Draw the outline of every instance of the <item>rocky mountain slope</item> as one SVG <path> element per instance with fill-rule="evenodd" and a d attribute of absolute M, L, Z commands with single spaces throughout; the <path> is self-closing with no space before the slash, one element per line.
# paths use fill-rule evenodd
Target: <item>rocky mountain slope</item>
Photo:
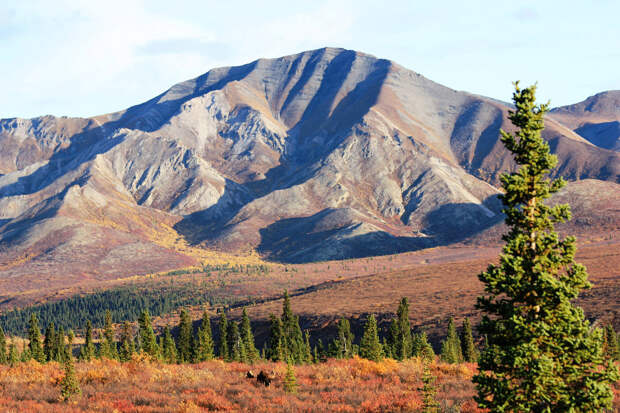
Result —
<path fill-rule="evenodd" d="M 497 196 L 498 175 L 514 166 L 498 138 L 499 128 L 511 129 L 506 117 L 509 107 L 498 101 L 444 87 L 393 62 L 350 50 L 326 48 L 275 59 L 261 59 L 243 66 L 214 69 L 197 78 L 176 85 L 154 99 L 121 112 L 83 119 L 46 116 L 33 119 L 5 119 L 0 121 L 0 279 L 27 277 L 52 280 L 59 277 L 92 278 L 142 273 L 196 263 L 196 258 L 177 247 L 181 241 L 226 251 L 257 250 L 269 258 L 297 262 L 390 253 L 461 241 L 501 221 Z M 620 155 L 607 137 L 594 138 L 582 128 L 600 112 L 605 124 L 613 102 L 557 109 L 548 119 L 544 135 L 561 161 L 554 173 L 572 180 L 595 179 L 615 192 L 620 172 Z"/>

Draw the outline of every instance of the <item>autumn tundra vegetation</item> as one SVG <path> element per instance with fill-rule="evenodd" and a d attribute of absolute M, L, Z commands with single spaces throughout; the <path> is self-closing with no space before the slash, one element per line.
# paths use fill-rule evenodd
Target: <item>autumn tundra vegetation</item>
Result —
<path fill-rule="evenodd" d="M 434 349 L 425 332 L 411 327 L 409 299 L 403 296 L 385 329 L 380 329 L 374 314 L 366 315 L 362 336 L 356 338 L 346 317 L 339 319 L 336 332 L 330 340 L 316 339 L 300 327 L 299 317 L 294 313 L 288 293 L 284 291 L 281 315 L 270 315 L 269 338 L 258 349 L 247 309 L 236 320 L 221 310 L 214 327 L 206 310 L 196 329 L 189 311 L 181 308 L 178 326 L 165 326 L 157 335 L 148 309 L 141 310 L 136 325 L 129 320 L 115 327 L 110 310 L 105 313 L 103 328 L 96 335 L 91 320 L 87 320 L 79 344 L 74 333 L 48 322 L 42 335 L 37 314 L 31 313 L 26 340 L 0 332 L 0 405 L 4 411 L 107 411 L 130 412 L 258 411 L 471 412 L 595 412 L 618 411 L 618 367 L 620 338 L 611 325 L 600 328 L 589 324 L 582 310 L 571 303 L 583 289 L 589 288 L 585 267 L 574 262 L 576 249 L 574 237 L 560 238 L 553 225 L 571 218 L 568 205 L 547 206 L 543 201 L 564 185 L 563 179 L 549 180 L 545 175 L 558 163 L 540 134 L 547 105 L 535 105 L 535 87 L 520 89 L 517 82 L 514 97 L 515 109 L 509 116 L 517 131 L 512 134 L 502 131 L 502 142 L 514 155 L 517 171 L 502 175 L 504 213 L 508 230 L 500 260 L 478 276 L 485 287 L 485 295 L 478 298 L 477 307 L 483 315 L 476 334 L 468 317 L 458 326 L 449 318 L 443 341 Z"/>

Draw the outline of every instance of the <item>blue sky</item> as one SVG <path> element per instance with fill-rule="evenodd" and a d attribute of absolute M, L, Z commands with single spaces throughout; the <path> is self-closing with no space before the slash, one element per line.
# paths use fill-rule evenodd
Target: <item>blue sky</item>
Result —
<path fill-rule="evenodd" d="M 509 101 L 514 79 L 527 83 L 539 81 L 539 99 L 550 100 L 553 106 L 575 103 L 603 90 L 620 89 L 620 2 L 613 0 L 566 1 L 415 1 L 316 0 L 309 2 L 279 1 L 209 1 L 109 0 L 103 1 L 3 0 L 0 6 L 0 118 L 45 115 L 90 116 L 119 110 L 151 98 L 176 83 L 203 73 L 214 67 L 243 64 L 260 57 L 276 57 L 325 46 L 354 49 L 392 60 L 446 86 Z"/>

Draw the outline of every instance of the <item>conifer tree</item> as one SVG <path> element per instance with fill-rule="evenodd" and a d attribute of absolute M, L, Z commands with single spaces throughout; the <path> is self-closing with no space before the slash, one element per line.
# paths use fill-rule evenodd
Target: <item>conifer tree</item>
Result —
<path fill-rule="evenodd" d="M 45 332 L 45 336 L 43 342 L 43 349 L 45 356 L 46 361 L 50 361 L 54 360 L 55 348 L 57 341 L 54 323 L 50 322 L 47 327 Z"/>
<path fill-rule="evenodd" d="M 282 323 L 281 319 L 272 314 L 270 314 L 271 325 L 270 330 L 269 345 L 267 353 L 267 357 L 273 361 L 281 361 L 285 359 L 284 357 L 283 338 Z"/>
<path fill-rule="evenodd" d="M 114 337 L 114 332 L 112 324 L 111 314 L 109 310 L 106 310 L 104 321 L 104 325 L 103 340 L 100 347 L 100 356 L 110 359 L 117 359 L 118 355 L 117 346 Z"/>
<path fill-rule="evenodd" d="M 148 310 L 143 310 L 138 321 L 139 327 L 140 350 L 151 356 L 157 358 L 159 351 L 158 346 L 156 341 L 156 337 L 153 329 L 151 319 Z"/>
<path fill-rule="evenodd" d="M 397 348 L 399 340 L 399 325 L 398 320 L 395 318 L 391 320 L 385 340 L 384 349 L 386 356 L 394 359 L 398 359 L 398 355 Z"/>
<path fill-rule="evenodd" d="M 211 326 L 209 317 L 206 311 L 204 311 L 201 324 L 198 330 L 196 338 L 196 343 L 194 347 L 195 351 L 195 359 L 197 362 L 201 362 L 213 359 L 214 355 L 214 344 L 212 334 Z"/>
<path fill-rule="evenodd" d="M 351 332 L 349 320 L 343 318 L 338 321 L 338 328 L 337 335 L 333 342 L 333 356 L 337 358 L 344 359 L 352 358 L 355 355 L 353 346 L 354 336 L 352 332 Z"/>
<path fill-rule="evenodd" d="M 471 325 L 468 318 L 464 318 L 460 339 L 462 352 L 462 356 L 464 361 L 472 363 L 477 361 L 478 354 L 475 345 L 473 338 Z"/>
<path fill-rule="evenodd" d="M 6 338 L 3 330 L 1 326 L 0 328 L 0 364 L 7 364 L 8 360 L 8 356 Z"/>
<path fill-rule="evenodd" d="M 618 343 L 618 337 L 612 325 L 608 324 L 604 329 L 604 335 L 605 339 L 604 352 L 606 356 L 615 361 L 620 360 L 620 349 Z"/>
<path fill-rule="evenodd" d="M 67 345 L 65 348 L 65 353 L 63 359 L 65 360 L 69 357 L 73 357 L 73 346 L 75 339 L 75 333 L 70 329 L 67 334 Z"/>
<path fill-rule="evenodd" d="M 67 401 L 73 397 L 81 395 L 81 389 L 76 375 L 72 357 L 69 357 L 65 362 L 65 375 L 60 383 L 61 389 L 61 394 L 62 400 Z"/>
<path fill-rule="evenodd" d="M 165 326 L 163 334 L 161 340 L 162 341 L 161 346 L 162 358 L 164 362 L 171 364 L 177 363 L 178 359 L 177 351 L 176 347 L 175 342 L 168 326 Z"/>
<path fill-rule="evenodd" d="M 549 105 L 535 105 L 535 86 L 523 89 L 516 83 L 513 98 L 516 110 L 510 112 L 509 118 L 517 129 L 515 135 L 501 131 L 501 141 L 512 154 L 519 168 L 516 172 L 500 176 L 504 192 L 500 197 L 503 203 L 509 232 L 503 236 L 505 243 L 498 265 L 491 265 L 479 277 L 484 284 L 486 296 L 478 298 L 477 307 L 485 313 L 479 327 L 480 333 L 487 336 L 488 344 L 479 359 L 479 372 L 474 378 L 478 392 L 476 399 L 480 407 L 496 412 L 580 412 L 601 411 L 610 406 L 612 398 L 610 385 L 618 378 L 616 368 L 610 363 L 604 363 L 600 329 L 591 329 L 582 311 L 571 304 L 582 289 L 589 287 L 585 267 L 574 262 L 576 248 L 574 236 L 560 240 L 553 224 L 570 219 L 569 205 L 547 206 L 543 201 L 565 185 L 563 178 L 551 180 L 545 176 L 557 163 L 557 158 L 549 153 L 549 145 L 540 137 L 544 126 L 543 117 Z"/>
<path fill-rule="evenodd" d="M 290 358 L 292 363 L 297 363 L 302 362 L 304 357 L 303 344 L 303 336 L 300 327 L 298 317 L 294 315 L 291 308 L 290 299 L 287 291 L 284 292 L 283 309 L 281 318 L 282 324 L 282 344 L 284 356 L 286 359 Z"/>
<path fill-rule="evenodd" d="M 458 363 L 462 362 L 463 358 L 461 347 L 461 343 L 459 338 L 457 334 L 453 319 L 451 317 L 448 323 L 446 339 L 442 343 L 441 351 L 440 356 L 442 360 L 448 363 Z"/>
<path fill-rule="evenodd" d="M 179 330 L 178 337 L 177 349 L 178 353 L 178 358 L 181 363 L 186 363 L 191 362 L 192 358 L 192 353 L 193 331 L 192 322 L 188 313 L 184 308 L 180 314 L 180 319 L 178 329 Z"/>
<path fill-rule="evenodd" d="M 126 320 L 121 331 L 120 340 L 119 359 L 124 362 L 129 361 L 131 358 L 135 350 L 132 330 L 130 323 Z"/>
<path fill-rule="evenodd" d="M 18 363 L 20 359 L 17 348 L 17 347 L 12 339 L 10 345 L 9 343 L 8 356 L 8 363 L 10 366 L 14 366 Z"/>
<path fill-rule="evenodd" d="M 326 350 L 324 346 L 324 344 L 321 338 L 320 337 L 317 341 L 316 347 L 316 351 L 318 358 L 318 359 L 314 360 L 317 362 L 326 360 L 327 356 Z"/>
<path fill-rule="evenodd" d="M 56 342 L 54 346 L 54 351 L 52 355 L 52 360 L 60 362 L 64 362 L 67 355 L 65 339 L 65 334 L 64 329 L 61 325 L 56 335 Z"/>
<path fill-rule="evenodd" d="M 383 353 L 380 341 L 379 341 L 377 325 L 375 317 L 372 313 L 368 318 L 368 319 L 365 325 L 363 335 L 360 344 L 360 356 L 367 359 L 375 361 L 380 361 L 383 357 Z"/>
<path fill-rule="evenodd" d="M 228 333 L 228 325 L 226 315 L 223 311 L 219 321 L 219 336 L 220 340 L 219 347 L 219 357 L 224 360 L 229 360 Z"/>
<path fill-rule="evenodd" d="M 313 358 L 311 350 L 310 339 L 310 335 L 308 330 L 305 330 L 304 333 L 303 357 L 303 362 L 306 363 L 311 363 L 313 360 Z"/>
<path fill-rule="evenodd" d="M 411 357 L 412 353 L 412 342 L 411 327 L 409 321 L 409 306 L 407 297 L 403 297 L 400 303 L 397 311 L 398 327 L 398 338 L 395 350 L 398 359 L 401 360 Z"/>
<path fill-rule="evenodd" d="M 87 324 L 86 328 L 84 345 L 80 348 L 80 359 L 84 360 L 89 361 L 95 358 L 95 348 L 93 340 L 93 332 L 91 320 L 87 320 Z"/>
<path fill-rule="evenodd" d="M 46 357 L 42 346 L 41 337 L 41 333 L 39 327 L 38 320 L 35 314 L 32 312 L 29 324 L 28 335 L 28 341 L 29 339 L 27 358 L 32 358 L 41 363 L 45 362 Z M 22 352 L 23 355 L 26 352 Z"/>
<path fill-rule="evenodd" d="M 253 332 L 252 334 L 251 324 L 245 308 L 244 308 L 242 313 L 242 317 L 240 327 L 240 332 L 245 354 L 248 362 L 253 362 L 259 359 L 259 354 L 255 346 L 255 342 Z"/>
<path fill-rule="evenodd" d="M 238 323 L 232 321 L 229 326 L 228 333 L 228 341 L 229 361 L 245 362 L 247 359 L 244 344 L 241 338 L 239 327 Z"/>
<path fill-rule="evenodd" d="M 435 353 L 431 345 L 428 341 L 427 335 L 424 331 L 413 335 L 413 348 L 412 352 L 413 356 L 420 357 L 424 360 L 429 361 L 434 359 Z"/>
<path fill-rule="evenodd" d="M 290 393 L 297 393 L 297 382 L 294 369 L 292 361 L 289 359 L 287 362 L 287 368 L 284 380 L 284 388 L 285 392 Z"/>
<path fill-rule="evenodd" d="M 425 361 L 423 365 L 423 374 L 422 379 L 423 385 L 422 389 L 423 395 L 423 413 L 439 413 L 439 404 L 436 399 L 437 390 L 436 385 L 436 378 L 432 373 L 430 369 L 429 362 Z"/>

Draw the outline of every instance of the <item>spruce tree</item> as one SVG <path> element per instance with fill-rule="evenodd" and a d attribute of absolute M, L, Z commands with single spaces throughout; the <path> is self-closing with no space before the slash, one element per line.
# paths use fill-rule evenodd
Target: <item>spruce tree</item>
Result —
<path fill-rule="evenodd" d="M 383 357 L 383 353 L 381 344 L 379 340 L 376 320 L 374 315 L 372 313 L 368 318 L 364 328 L 363 335 L 360 344 L 360 348 L 359 352 L 361 357 L 375 361 L 380 361 Z"/>
<path fill-rule="evenodd" d="M 611 359 L 615 361 L 620 360 L 620 349 L 618 343 L 618 337 L 612 325 L 608 324 L 604 329 L 605 342 L 604 351 L 605 355 Z"/>
<path fill-rule="evenodd" d="M 242 313 L 242 317 L 240 327 L 240 331 L 242 342 L 244 346 L 244 350 L 246 355 L 247 361 L 253 362 L 259 359 L 259 354 L 255 346 L 255 342 L 253 332 L 252 334 L 251 324 L 245 308 L 244 308 Z"/>
<path fill-rule="evenodd" d="M 475 345 L 473 338 L 471 325 L 468 318 L 464 318 L 460 339 L 463 360 L 472 363 L 477 361 L 478 354 Z"/>
<path fill-rule="evenodd" d="M 427 361 L 433 360 L 435 356 L 435 353 L 431 345 L 428 341 L 427 335 L 424 331 L 414 335 L 413 338 L 413 348 L 412 352 L 413 356 L 419 357 Z"/>
<path fill-rule="evenodd" d="M 163 334 L 161 340 L 161 355 L 164 362 L 171 364 L 177 363 L 178 359 L 177 350 L 173 337 L 168 326 L 165 326 Z"/>
<path fill-rule="evenodd" d="M 214 344 L 212 334 L 211 326 L 209 317 L 206 311 L 204 311 L 201 324 L 198 330 L 196 338 L 196 343 L 194 347 L 195 351 L 195 361 L 201 362 L 213 359 L 214 355 Z"/>
<path fill-rule="evenodd" d="M 228 325 L 226 315 L 223 311 L 221 315 L 218 326 L 219 328 L 219 337 L 220 341 L 219 346 L 219 357 L 224 360 L 229 360 L 228 333 Z"/>
<path fill-rule="evenodd" d="M 353 346 L 354 336 L 350 328 L 350 323 L 348 319 L 343 318 L 339 320 L 338 325 L 337 335 L 333 342 L 332 349 L 332 355 L 337 358 L 342 359 L 346 359 L 351 358 L 355 355 Z"/>
<path fill-rule="evenodd" d="M 305 330 L 304 333 L 303 355 L 303 359 L 302 362 L 305 363 L 310 363 L 314 360 L 313 359 L 310 342 L 310 335 L 308 330 Z"/>
<path fill-rule="evenodd" d="M 67 334 L 67 345 L 65 348 L 64 361 L 65 359 L 65 362 L 68 357 L 73 357 L 73 346 L 75 339 L 75 333 L 70 329 Z"/>
<path fill-rule="evenodd" d="M 6 338 L 3 330 L 1 326 L 0 328 L 0 364 L 7 364 L 8 360 L 8 356 Z"/>
<path fill-rule="evenodd" d="M 53 322 L 50 322 L 47 327 L 45 332 L 45 336 L 43 342 L 43 349 L 45 356 L 46 361 L 50 361 L 54 360 L 55 348 L 57 341 L 55 327 Z"/>
<path fill-rule="evenodd" d="M 400 303 L 397 311 L 398 327 L 398 338 L 395 350 L 398 359 L 401 360 L 411 357 L 412 353 L 412 342 L 411 327 L 409 321 L 409 306 L 407 297 L 403 297 Z"/>
<path fill-rule="evenodd" d="M 73 397 L 81 395 L 81 389 L 76 375 L 72 357 L 69 357 L 65 362 L 65 375 L 62 379 L 60 383 L 61 389 L 61 396 L 62 400 L 67 401 Z"/>
<path fill-rule="evenodd" d="M 120 342 L 119 357 L 120 361 L 126 362 L 130 360 L 135 350 L 132 330 L 130 323 L 127 321 L 125 321 L 122 328 L 120 338 Z"/>
<path fill-rule="evenodd" d="M 284 388 L 285 392 L 290 393 L 296 393 L 298 387 L 294 369 L 292 361 L 289 359 L 287 362 L 287 368 L 284 380 Z"/>
<path fill-rule="evenodd" d="M 270 318 L 271 322 L 269 342 L 267 354 L 267 358 L 273 361 L 280 361 L 284 360 L 283 335 L 282 323 L 281 319 L 270 313 Z"/>
<path fill-rule="evenodd" d="M 118 355 L 117 346 L 114 337 L 114 332 L 112 324 L 111 314 L 109 310 L 106 310 L 104 321 L 104 325 L 103 340 L 100 347 L 100 356 L 110 359 L 117 359 Z"/>
<path fill-rule="evenodd" d="M 151 356 L 157 358 L 159 351 L 158 346 L 156 341 L 156 337 L 153 329 L 149 312 L 147 310 L 143 310 L 138 321 L 139 327 L 140 349 L 145 353 Z"/>
<path fill-rule="evenodd" d="M 281 318 L 282 324 L 282 343 L 284 356 L 286 359 L 290 358 L 293 363 L 297 363 L 302 362 L 304 357 L 303 342 L 303 335 L 299 323 L 298 317 L 294 315 L 291 308 L 290 299 L 287 291 L 284 292 L 283 309 Z"/>
<path fill-rule="evenodd" d="M 192 353 L 193 331 L 192 322 L 188 313 L 184 308 L 180 314 L 180 319 L 178 329 L 178 339 L 177 348 L 179 361 L 182 363 L 186 363 L 191 362 L 192 358 Z"/>
<path fill-rule="evenodd" d="M 13 339 L 9 345 L 8 354 L 8 364 L 13 367 L 14 366 L 20 361 L 20 357 L 19 356 L 17 347 L 14 342 Z"/>
<path fill-rule="evenodd" d="M 56 334 L 56 341 L 52 355 L 52 360 L 60 362 L 65 362 L 67 354 L 66 348 L 65 337 L 64 327 L 60 326 Z"/>
<path fill-rule="evenodd" d="M 93 340 L 93 332 L 91 320 L 87 320 L 87 323 L 85 335 L 85 341 L 83 345 L 80 350 L 80 359 L 88 361 L 95 359 L 95 346 Z"/>
<path fill-rule="evenodd" d="M 37 361 L 41 363 L 45 362 L 46 357 L 42 346 L 41 337 L 41 333 L 39 327 L 38 320 L 35 314 L 33 312 L 29 321 L 28 338 L 29 341 L 28 346 L 28 358 L 32 358 Z M 23 355 L 26 352 L 22 352 Z"/>
<path fill-rule="evenodd" d="M 244 344 L 241 338 L 239 327 L 238 323 L 232 321 L 229 326 L 228 333 L 228 341 L 229 361 L 246 362 L 247 360 Z"/>
<path fill-rule="evenodd" d="M 422 379 L 423 385 L 422 389 L 423 395 L 423 413 L 439 413 L 439 404 L 436 398 L 437 391 L 436 382 L 436 378 L 432 373 L 428 361 L 425 361 L 423 365 L 423 374 Z"/>
<path fill-rule="evenodd" d="M 478 299 L 477 307 L 485 313 L 479 327 L 480 333 L 488 337 L 488 345 L 479 358 L 479 372 L 474 378 L 478 393 L 476 400 L 480 407 L 496 412 L 580 412 L 601 411 L 610 406 L 612 398 L 610 386 L 618 377 L 615 366 L 603 361 L 601 330 L 591 328 L 582 311 L 571 304 L 581 290 L 590 286 L 585 267 L 574 262 L 576 248 L 574 236 L 560 240 L 553 224 L 570 219 L 569 205 L 548 206 L 543 201 L 564 186 L 564 179 L 550 180 L 546 175 L 557 163 L 557 158 L 549 153 L 549 145 L 540 137 L 544 126 L 543 117 L 549 105 L 535 105 L 535 86 L 523 89 L 516 83 L 513 98 L 516 110 L 510 112 L 509 118 L 517 129 L 515 135 L 501 131 L 501 140 L 519 166 L 518 171 L 500 176 L 504 193 L 500 196 L 509 232 L 503 236 L 505 243 L 498 265 L 491 265 L 479 277 L 484 284 L 486 295 Z"/>
<path fill-rule="evenodd" d="M 442 360 L 448 363 L 459 363 L 463 361 L 463 357 L 461 347 L 461 343 L 456 331 L 453 319 L 451 317 L 448 322 L 447 332 L 446 339 L 442 343 L 441 351 L 440 356 Z"/>

